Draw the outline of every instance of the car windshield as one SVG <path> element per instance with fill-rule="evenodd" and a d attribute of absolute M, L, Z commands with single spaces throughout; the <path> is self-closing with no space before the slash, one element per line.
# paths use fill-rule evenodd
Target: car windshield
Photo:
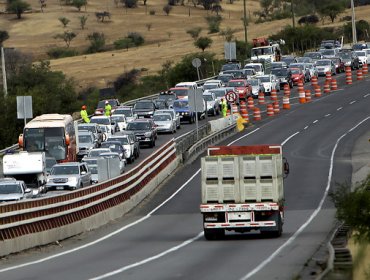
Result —
<path fill-rule="evenodd" d="M 110 125 L 110 119 L 108 117 L 104 118 L 96 118 L 92 117 L 90 122 L 93 123 L 95 123 L 105 125 Z"/>
<path fill-rule="evenodd" d="M 102 143 L 101 147 L 104 148 L 109 148 L 111 151 L 116 152 L 120 152 L 121 150 L 120 146 L 114 143 L 104 142 L 106 143 Z"/>
<path fill-rule="evenodd" d="M 79 174 L 79 167 L 77 166 L 65 166 L 57 165 L 59 166 L 54 166 L 51 171 L 51 175 L 70 175 L 75 174 L 73 175 Z"/>
<path fill-rule="evenodd" d="M 248 80 L 248 83 L 252 85 L 250 86 L 258 86 L 258 80 L 256 79 L 255 79 Z"/>
<path fill-rule="evenodd" d="M 263 77 L 257 77 L 260 81 L 264 83 L 269 82 L 270 82 L 270 77 L 266 76 L 261 76 Z"/>
<path fill-rule="evenodd" d="M 93 140 L 92 139 L 90 135 L 79 135 L 78 137 L 79 143 L 92 143 Z"/>
<path fill-rule="evenodd" d="M 107 158 L 116 158 L 120 159 L 119 155 L 115 153 L 105 153 L 101 154 L 102 157 Z"/>
<path fill-rule="evenodd" d="M 316 62 L 316 65 L 319 66 L 326 66 L 330 65 L 330 61 L 320 60 Z"/>
<path fill-rule="evenodd" d="M 291 68 L 291 73 L 294 74 L 300 74 L 301 73 L 299 69 L 297 69 L 293 68 L 292 70 Z"/>
<path fill-rule="evenodd" d="M 321 53 L 324 55 L 335 55 L 335 51 L 331 49 L 324 49 L 326 50 L 321 50 Z"/>
<path fill-rule="evenodd" d="M 219 87 L 219 85 L 215 83 L 207 83 L 209 84 L 204 84 L 203 87 L 204 90 L 209 89 L 211 89 Z"/>
<path fill-rule="evenodd" d="M 108 132 L 109 130 L 107 126 L 105 125 L 101 125 L 100 127 L 102 132 Z"/>
<path fill-rule="evenodd" d="M 111 119 L 112 121 L 119 122 L 125 122 L 125 120 L 123 116 L 112 116 Z"/>
<path fill-rule="evenodd" d="M 230 70 L 234 70 L 239 69 L 238 65 L 236 64 L 225 64 L 224 66 L 223 64 L 221 71 Z"/>
<path fill-rule="evenodd" d="M 0 184 L 0 194 L 7 194 L 22 193 L 22 189 L 20 185 L 12 183 L 13 184 Z"/>
<path fill-rule="evenodd" d="M 176 108 L 187 108 L 188 106 L 188 102 L 186 101 L 176 101 L 178 102 L 174 102 L 173 107 Z"/>
<path fill-rule="evenodd" d="M 231 75 L 221 75 L 217 77 L 217 79 L 222 81 L 222 82 L 226 83 L 234 77 Z"/>
<path fill-rule="evenodd" d="M 288 70 L 286 68 L 282 68 L 280 69 L 273 69 L 272 68 L 271 73 L 276 75 L 277 76 L 287 76 Z"/>
<path fill-rule="evenodd" d="M 225 96 L 225 90 L 223 89 L 221 90 L 213 90 L 212 93 L 214 93 L 216 98 L 220 98 Z"/>
<path fill-rule="evenodd" d="M 174 92 L 177 98 L 180 97 L 184 97 L 188 96 L 188 89 L 172 89 L 174 90 L 170 90 Z"/>
<path fill-rule="evenodd" d="M 281 60 L 282 61 L 286 62 L 288 65 L 293 62 L 295 62 L 295 58 L 293 57 L 282 57 Z"/>
<path fill-rule="evenodd" d="M 98 157 L 103 153 L 112 151 L 109 149 L 94 149 L 90 151 L 88 155 L 90 157 Z"/>
<path fill-rule="evenodd" d="M 228 84 L 229 87 L 241 87 L 245 86 L 245 83 L 242 81 L 229 81 Z"/>
<path fill-rule="evenodd" d="M 244 68 L 254 69 L 256 71 L 261 71 L 261 66 L 259 65 L 246 65 Z"/>
<path fill-rule="evenodd" d="M 359 56 L 366 56 L 366 53 L 363 51 L 356 51 L 356 54 Z"/>
<path fill-rule="evenodd" d="M 127 117 L 132 117 L 133 113 L 132 115 L 132 110 L 130 109 L 126 109 L 118 108 L 111 114 L 116 115 L 117 115 L 121 114 L 126 116 Z"/>
<path fill-rule="evenodd" d="M 315 59 L 319 59 L 321 58 L 321 54 L 319 53 L 306 53 L 305 52 L 304 57 L 309 57 Z"/>
<path fill-rule="evenodd" d="M 89 170 L 91 173 L 92 174 L 98 174 L 98 166 L 96 165 L 89 165 Z"/>
<path fill-rule="evenodd" d="M 155 112 L 159 114 L 162 113 L 170 114 L 172 117 L 173 119 L 175 116 L 175 112 L 172 110 L 159 110 Z"/>
<path fill-rule="evenodd" d="M 95 133 L 96 131 L 96 126 L 90 125 L 78 125 L 78 131 L 80 131 L 84 130 L 89 131 Z"/>
<path fill-rule="evenodd" d="M 272 52 L 272 47 L 263 47 L 265 48 L 260 48 L 252 49 L 252 56 L 267 55 L 272 54 L 273 50 Z"/>
<path fill-rule="evenodd" d="M 255 74 L 254 70 L 249 68 L 250 69 L 244 69 L 244 75 L 254 75 Z"/>
<path fill-rule="evenodd" d="M 107 139 L 113 141 L 118 141 L 123 145 L 129 144 L 129 142 L 128 137 L 121 137 L 117 138 L 111 137 Z M 102 147 L 103 145 L 105 143 L 102 143 Z"/>
<path fill-rule="evenodd" d="M 97 158 L 94 158 L 84 157 L 82 161 L 89 165 L 89 166 L 93 164 L 97 164 Z"/>
<path fill-rule="evenodd" d="M 150 124 L 146 122 L 132 122 L 128 124 L 127 129 L 128 130 L 149 130 L 150 128 Z"/>
<path fill-rule="evenodd" d="M 171 120 L 171 116 L 168 114 L 157 114 L 159 115 L 154 115 L 153 118 L 154 121 L 169 121 Z"/>
<path fill-rule="evenodd" d="M 138 102 L 136 103 L 134 108 L 137 109 L 153 109 L 153 103 L 151 102 Z"/>
<path fill-rule="evenodd" d="M 46 163 L 45 161 L 46 168 L 49 172 L 50 171 L 52 167 L 56 164 L 57 164 L 56 160 L 53 158 L 46 158 Z"/>
<path fill-rule="evenodd" d="M 343 59 L 351 59 L 351 53 L 347 52 L 341 52 L 343 53 L 339 53 L 339 57 Z"/>
<path fill-rule="evenodd" d="M 214 98 L 213 100 L 212 95 L 206 94 L 204 94 L 203 97 L 204 100 L 207 101 L 214 101 Z"/>

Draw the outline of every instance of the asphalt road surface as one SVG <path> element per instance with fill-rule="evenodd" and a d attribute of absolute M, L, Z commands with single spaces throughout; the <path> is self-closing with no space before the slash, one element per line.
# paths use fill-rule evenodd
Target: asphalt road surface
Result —
<path fill-rule="evenodd" d="M 241 235 L 229 233 L 223 241 L 206 241 L 202 234 L 202 218 L 199 212 L 200 196 L 200 160 L 198 159 L 182 168 L 170 178 L 154 193 L 128 215 L 97 230 L 61 242 L 57 245 L 53 245 L 27 251 L 1 260 L 0 267 L 0 279 L 18 279 L 161 279 L 293 279 L 299 275 L 304 265 L 312 256 L 320 244 L 326 241 L 335 223 L 335 210 L 328 194 L 338 183 L 351 180 L 351 151 L 356 140 L 370 129 L 370 78 L 350 86 L 344 86 L 344 75 L 338 77 L 339 89 L 308 104 L 297 104 L 298 98 L 295 90 L 291 109 L 282 111 L 278 116 L 268 119 L 264 115 L 262 121 L 249 127 L 223 143 L 225 145 L 282 144 L 284 156 L 288 159 L 290 166 L 290 174 L 285 181 L 285 197 L 286 201 L 284 231 L 281 238 L 263 238 L 257 233 Z"/>

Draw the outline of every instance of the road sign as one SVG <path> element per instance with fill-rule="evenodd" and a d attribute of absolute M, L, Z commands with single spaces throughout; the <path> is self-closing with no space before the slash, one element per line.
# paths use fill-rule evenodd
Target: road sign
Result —
<path fill-rule="evenodd" d="M 225 59 L 230 61 L 235 60 L 236 60 L 236 43 L 234 42 L 226 42 L 225 41 L 224 46 Z"/>
<path fill-rule="evenodd" d="M 228 102 L 235 102 L 237 98 L 237 94 L 233 91 L 230 91 L 226 93 L 225 98 Z"/>
<path fill-rule="evenodd" d="M 198 58 L 194 58 L 192 61 L 192 65 L 196 68 L 200 67 L 201 65 L 201 60 Z"/>

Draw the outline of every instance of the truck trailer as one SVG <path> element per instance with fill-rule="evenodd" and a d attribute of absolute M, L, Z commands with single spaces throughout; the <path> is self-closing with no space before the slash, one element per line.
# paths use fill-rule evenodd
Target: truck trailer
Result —
<path fill-rule="evenodd" d="M 3 173 L 5 177 L 12 177 L 18 180 L 24 181 L 28 188 L 37 188 L 40 194 L 47 191 L 45 187 L 47 174 L 46 173 L 46 161 L 44 152 L 33 152 L 21 151 L 13 154 L 8 154 L 4 155 L 3 160 Z"/>
<path fill-rule="evenodd" d="M 282 155 L 282 147 L 278 145 L 258 145 L 256 146 L 217 146 L 208 148 L 208 155 L 201 159 L 201 188 L 202 198 L 200 209 L 203 219 L 204 236 L 208 240 L 220 239 L 225 236 L 225 231 L 232 231 L 242 233 L 256 231 L 276 237 L 282 236 L 284 217 L 284 192 L 283 181 L 289 172 L 289 165 Z"/>

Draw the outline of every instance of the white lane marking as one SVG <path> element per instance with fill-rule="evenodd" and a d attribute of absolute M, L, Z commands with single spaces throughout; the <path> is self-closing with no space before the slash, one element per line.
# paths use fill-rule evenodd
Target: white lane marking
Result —
<path fill-rule="evenodd" d="M 365 98 L 369 96 L 370 96 L 370 94 L 367 94 L 363 96 Z"/>
<path fill-rule="evenodd" d="M 314 122 L 313 120 L 313 124 L 317 123 L 318 121 L 319 120 L 315 120 Z"/>
<path fill-rule="evenodd" d="M 331 116 L 331 114 L 326 114 L 325 117 L 327 117 Z"/>
<path fill-rule="evenodd" d="M 117 274 L 121 273 L 130 269 L 138 266 L 143 265 L 149 262 L 160 258 L 168 254 L 178 250 L 197 240 L 198 239 L 203 236 L 203 231 L 193 238 L 189 239 L 185 241 L 179 245 L 171 248 L 156 255 L 138 262 L 126 266 L 111 272 L 92 278 L 89 279 L 92 280 L 97 280 L 104 279 Z"/>
<path fill-rule="evenodd" d="M 323 196 L 318 206 L 308 219 L 292 236 L 264 261 L 254 269 L 239 280 L 245 280 L 253 276 L 257 273 L 277 256 L 282 250 L 293 242 L 297 237 L 309 224 L 318 214 L 321 209 L 324 202 L 328 194 L 330 188 L 333 169 L 334 155 L 338 145 L 342 138 L 344 138 L 347 134 L 351 132 L 359 126 L 366 121 L 370 119 L 370 116 L 361 121 L 337 139 L 337 140 L 331 154 L 329 171 L 327 185 Z"/>
<path fill-rule="evenodd" d="M 341 110 L 342 108 L 343 110 L 343 107 L 339 107 L 338 109 L 337 107 L 337 111 Z"/>
<path fill-rule="evenodd" d="M 145 216 L 121 228 L 94 241 L 90 242 L 86 244 L 54 255 L 30 262 L 2 269 L 0 269 L 0 273 L 3 272 L 12 270 L 44 262 L 76 251 L 89 247 L 107 239 L 127 229 L 131 228 L 131 227 L 140 223 L 151 217 L 151 215 L 169 201 L 176 195 L 192 181 L 196 175 L 197 176 L 200 172 L 199 168 L 187 181 L 168 198 Z M 229 146 L 238 141 L 254 133 L 261 128 L 256 128 L 256 129 L 229 143 L 228 146 Z"/>
<path fill-rule="evenodd" d="M 299 132 L 295 132 L 295 133 L 291 135 L 282 142 L 281 145 L 284 146 L 288 141 L 294 137 L 299 134 Z"/>
<path fill-rule="evenodd" d="M 349 104 L 351 105 L 357 102 L 356 101 L 355 99 L 353 102 L 352 100 Z"/>
<path fill-rule="evenodd" d="M 304 130 L 308 129 L 309 126 L 305 126 L 304 129 Z"/>

